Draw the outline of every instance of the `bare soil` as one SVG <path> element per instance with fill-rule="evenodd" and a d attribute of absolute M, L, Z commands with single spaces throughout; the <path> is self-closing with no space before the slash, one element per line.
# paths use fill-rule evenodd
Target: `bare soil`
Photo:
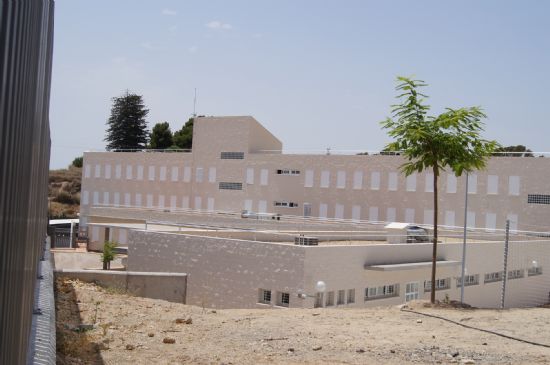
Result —
<path fill-rule="evenodd" d="M 294 309 L 213 310 L 158 300 L 137 297 L 77 281 L 57 279 L 56 286 L 58 364 L 362 364 L 449 364 L 550 364 L 550 348 L 530 344 L 463 327 L 443 320 L 404 311 L 399 307 L 387 307 L 371 309 Z M 410 304 L 406 309 L 443 317 L 470 326 L 489 330 L 531 341 L 550 344 L 550 312 L 548 308 L 496 310 L 467 309 L 450 306 L 432 307 L 421 302 Z"/>

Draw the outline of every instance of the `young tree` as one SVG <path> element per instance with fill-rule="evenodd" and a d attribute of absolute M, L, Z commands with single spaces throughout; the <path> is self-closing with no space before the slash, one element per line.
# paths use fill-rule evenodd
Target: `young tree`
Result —
<path fill-rule="evenodd" d="M 171 131 L 168 122 L 164 122 L 162 123 L 158 123 L 153 127 L 150 140 L 150 147 L 153 149 L 165 149 L 171 147 L 173 142 L 172 132 Z"/>
<path fill-rule="evenodd" d="M 148 140 L 147 123 L 145 119 L 149 111 L 143 103 L 142 96 L 127 92 L 119 97 L 114 97 L 110 116 L 107 123 L 108 127 L 104 141 L 108 142 L 106 148 L 108 150 L 131 149 L 142 149 L 146 147 Z"/>
<path fill-rule="evenodd" d="M 192 147 L 193 129 L 194 119 L 190 118 L 180 130 L 175 132 L 173 138 L 173 143 L 177 146 L 182 149 L 191 149 Z"/>
<path fill-rule="evenodd" d="M 485 140 L 480 137 L 483 127 L 482 119 L 486 117 L 480 107 L 475 107 L 455 109 L 447 108 L 445 112 L 437 116 L 427 116 L 429 106 L 425 105 L 423 98 L 428 97 L 417 90 L 427 85 L 422 81 L 401 77 L 397 77 L 398 85 L 395 89 L 400 93 L 397 97 L 402 103 L 392 106 L 393 117 L 381 122 L 382 127 L 388 130 L 388 136 L 395 138 L 394 142 L 388 144 L 386 148 L 390 151 L 402 151 L 401 155 L 407 161 L 400 167 L 406 176 L 429 169 L 433 174 L 433 197 L 434 213 L 433 222 L 434 226 L 431 283 L 431 302 L 435 303 L 435 291 L 438 227 L 438 178 L 441 172 L 448 168 L 453 171 L 456 176 L 461 176 L 464 171 L 470 171 L 484 168 L 488 157 L 498 146 L 498 142 Z"/>

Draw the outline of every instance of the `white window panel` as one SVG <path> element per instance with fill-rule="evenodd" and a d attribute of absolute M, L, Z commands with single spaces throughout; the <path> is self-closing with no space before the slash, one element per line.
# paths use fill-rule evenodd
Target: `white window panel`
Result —
<path fill-rule="evenodd" d="M 322 218 L 327 218 L 328 209 L 328 205 L 324 203 L 321 203 L 319 209 L 319 217 Z"/>
<path fill-rule="evenodd" d="M 146 207 L 151 208 L 153 207 L 153 195 L 151 194 L 147 194 L 146 197 Z"/>
<path fill-rule="evenodd" d="M 166 178 L 167 170 L 166 166 L 161 166 L 160 169 L 159 173 L 160 175 L 159 177 L 160 181 L 166 181 Z"/>
<path fill-rule="evenodd" d="M 448 226 L 455 226 L 455 211 L 454 211 L 449 210 L 445 211 L 445 225 Z"/>
<path fill-rule="evenodd" d="M 162 209 L 165 207 L 165 196 L 163 195 L 159 195 L 158 200 L 158 207 Z"/>
<path fill-rule="evenodd" d="M 188 196 L 184 196 L 183 198 L 182 196 L 182 208 L 185 209 L 189 209 L 190 205 L 190 198 Z"/>
<path fill-rule="evenodd" d="M 406 177 L 406 190 L 410 192 L 412 192 L 416 191 L 416 177 L 417 177 L 416 173 L 414 173 Z"/>
<path fill-rule="evenodd" d="M 312 170 L 306 170 L 305 174 L 305 178 L 304 187 L 313 187 L 314 183 L 314 171 Z"/>
<path fill-rule="evenodd" d="M 356 171 L 354 172 L 353 185 L 353 189 L 359 190 L 362 189 L 363 177 L 363 172 L 361 171 Z"/>
<path fill-rule="evenodd" d="M 518 215 L 516 214 L 510 213 L 508 214 L 507 215 L 507 220 L 509 220 L 509 221 L 510 227 L 509 225 L 510 231 L 517 231 L 518 227 Z"/>
<path fill-rule="evenodd" d="M 104 192 L 103 195 L 103 203 L 104 205 L 108 205 L 109 203 L 109 192 Z"/>
<path fill-rule="evenodd" d="M 129 193 L 125 193 L 124 196 L 124 205 L 126 206 L 130 206 L 131 204 L 131 194 Z"/>
<path fill-rule="evenodd" d="M 426 173 L 425 176 L 425 192 L 434 192 L 433 180 L 434 178 L 433 173 Z"/>
<path fill-rule="evenodd" d="M 496 214 L 487 212 L 485 215 L 486 226 L 485 228 L 490 231 L 495 230 L 496 226 Z"/>
<path fill-rule="evenodd" d="M 98 205 L 99 203 L 99 192 L 95 191 L 93 193 L 93 205 Z"/>
<path fill-rule="evenodd" d="M 447 174 L 447 181 L 446 192 L 449 193 L 456 193 L 457 191 L 457 177 L 453 174 Z"/>
<path fill-rule="evenodd" d="M 118 243 L 120 243 L 122 245 L 126 245 L 127 243 L 127 230 L 125 229 L 119 229 L 118 236 Z"/>
<path fill-rule="evenodd" d="M 267 211 L 267 201 L 263 200 L 260 200 L 258 203 L 258 212 L 261 213 L 266 213 Z"/>
<path fill-rule="evenodd" d="M 117 164 L 115 167 L 115 179 L 121 179 L 121 174 L 122 168 L 121 164 Z"/>
<path fill-rule="evenodd" d="M 81 197 L 82 205 L 88 205 L 89 203 L 89 192 L 87 191 L 82 191 Z"/>
<path fill-rule="evenodd" d="M 396 219 L 396 208 L 390 207 L 388 209 L 387 207 L 386 217 L 386 221 L 389 222 L 394 222 Z"/>
<path fill-rule="evenodd" d="M 474 228 L 476 227 L 476 213 L 472 211 L 468 211 L 467 214 L 467 227 Z"/>
<path fill-rule="evenodd" d="M 149 166 L 148 169 L 148 180 L 150 181 L 154 181 L 155 179 L 155 174 L 156 176 L 155 170 L 155 166 Z"/>
<path fill-rule="evenodd" d="M 120 204 L 120 194 L 119 192 L 115 192 L 114 195 L 114 200 L 113 204 L 116 206 L 119 206 Z"/>
<path fill-rule="evenodd" d="M 519 196 L 520 192 L 520 177 L 518 176 L 509 176 L 509 190 L 508 194 L 511 195 L 515 196 Z"/>
<path fill-rule="evenodd" d="M 99 241 L 99 227 L 95 226 L 93 226 L 92 229 L 92 241 L 95 242 Z"/>
<path fill-rule="evenodd" d="M 406 208 L 405 211 L 405 222 L 410 223 L 414 223 L 415 221 L 415 209 L 411 208 Z"/>
<path fill-rule="evenodd" d="M 375 171 L 371 173 L 371 190 L 379 190 L 380 188 L 380 172 Z"/>
<path fill-rule="evenodd" d="M 142 194 L 138 193 L 136 193 L 135 196 L 135 206 L 140 207 L 142 206 Z"/>
<path fill-rule="evenodd" d="M 216 168 L 214 167 L 210 167 L 209 169 L 209 173 L 208 180 L 210 183 L 215 183 L 216 179 Z"/>
<path fill-rule="evenodd" d="M 210 211 L 214 211 L 214 205 L 215 201 L 213 197 L 209 197 L 207 200 L 207 210 Z"/>
<path fill-rule="evenodd" d="M 266 169 L 261 169 L 260 174 L 260 185 L 264 186 L 268 185 L 268 170 Z"/>
<path fill-rule="evenodd" d="M 94 177 L 96 178 L 100 178 L 101 176 L 100 172 L 101 166 L 98 164 L 95 165 L 95 170 Z"/>
<path fill-rule="evenodd" d="M 397 191 L 398 180 L 397 179 L 397 173 L 395 172 L 391 172 L 389 173 L 388 174 L 388 190 L 391 191 Z"/>
<path fill-rule="evenodd" d="M 337 219 L 343 219 L 344 217 L 344 205 L 340 204 L 335 204 L 335 216 L 333 216 Z"/>
<path fill-rule="evenodd" d="M 171 181 L 173 182 L 177 182 L 179 178 L 179 168 L 176 166 L 172 166 L 171 169 Z"/>
<path fill-rule="evenodd" d="M 105 166 L 104 175 L 105 179 L 111 179 L 111 166 L 110 164 L 106 164 Z"/>
<path fill-rule="evenodd" d="M 498 176 L 496 175 L 488 175 L 487 180 L 487 194 L 491 194 L 493 195 L 498 194 Z"/>
<path fill-rule="evenodd" d="M 434 211 L 430 209 L 425 209 L 424 212 L 424 224 L 431 225 L 433 225 L 433 217 Z"/>
<path fill-rule="evenodd" d="M 132 165 L 127 165 L 126 168 L 126 178 L 127 180 L 131 180 L 133 177 Z"/>
<path fill-rule="evenodd" d="M 189 182 L 191 181 L 191 167 L 187 166 L 184 167 L 183 181 L 188 183 Z"/>
<path fill-rule="evenodd" d="M 476 194 L 477 192 L 477 175 L 475 174 L 469 174 L 468 177 L 468 193 L 471 194 Z"/>
<path fill-rule="evenodd" d="M 249 166 L 246 171 L 246 183 L 251 185 L 254 184 L 254 168 L 250 168 Z"/>
<path fill-rule="evenodd" d="M 194 200 L 194 209 L 198 210 L 202 209 L 202 198 L 200 196 L 196 196 Z"/>
<path fill-rule="evenodd" d="M 195 179 L 197 183 L 199 183 L 203 182 L 204 169 L 201 167 L 197 167 L 196 170 Z"/>
<path fill-rule="evenodd" d="M 170 208 L 172 209 L 176 209 L 177 207 L 177 196 L 173 195 L 171 195 L 170 198 Z"/>
<path fill-rule="evenodd" d="M 369 220 L 372 221 L 377 221 L 379 220 L 379 216 L 378 211 L 379 211 L 378 207 L 372 206 L 370 207 L 369 208 Z"/>
<path fill-rule="evenodd" d="M 328 188 L 330 184 L 330 173 L 328 170 L 324 170 L 321 172 L 321 176 L 320 187 L 323 188 Z"/>
<path fill-rule="evenodd" d="M 84 168 L 84 177 L 86 178 L 90 178 L 91 176 L 91 166 L 90 164 L 86 164 Z"/>
<path fill-rule="evenodd" d="M 144 170 L 144 166 L 140 165 L 138 165 L 137 168 L 137 180 L 143 180 Z"/>
<path fill-rule="evenodd" d="M 244 200 L 244 206 L 243 204 L 244 210 L 251 211 L 252 211 L 252 209 L 253 201 L 251 199 L 248 199 Z"/>
<path fill-rule="evenodd" d="M 338 171 L 337 174 L 337 188 L 344 189 L 346 185 L 346 172 L 344 171 Z"/>
<path fill-rule="evenodd" d="M 352 219 L 355 220 L 360 220 L 361 218 L 361 206 L 359 205 L 353 205 L 352 208 Z"/>

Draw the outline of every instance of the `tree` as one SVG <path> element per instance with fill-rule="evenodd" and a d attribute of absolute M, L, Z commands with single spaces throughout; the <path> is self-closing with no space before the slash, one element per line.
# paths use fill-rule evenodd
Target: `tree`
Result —
<path fill-rule="evenodd" d="M 82 168 L 83 164 L 83 157 L 81 156 L 79 157 L 77 157 L 73 160 L 71 165 L 77 168 Z"/>
<path fill-rule="evenodd" d="M 103 248 L 103 252 L 101 256 L 101 260 L 103 264 L 103 270 L 107 270 L 110 269 L 110 263 L 115 259 L 116 255 L 114 250 L 118 245 L 118 243 L 113 241 L 107 241 L 106 243 L 105 241 Z"/>
<path fill-rule="evenodd" d="M 192 149 L 193 128 L 194 120 L 193 118 L 189 118 L 189 119 L 181 129 L 181 130 L 175 132 L 173 137 L 173 141 L 174 145 L 178 146 L 178 148 L 185 149 Z"/>
<path fill-rule="evenodd" d="M 483 127 L 482 119 L 487 117 L 480 107 L 475 107 L 455 109 L 447 108 L 445 112 L 437 116 L 428 116 L 429 106 L 424 104 L 424 98 L 428 97 L 417 90 L 427 85 L 422 81 L 398 76 L 396 90 L 400 93 L 397 97 L 402 103 L 392 106 L 392 116 L 381 123 L 382 127 L 389 130 L 388 135 L 396 140 L 387 145 L 388 151 L 402 151 L 402 155 L 406 162 L 399 167 L 406 176 L 426 170 L 431 170 L 433 174 L 433 199 L 434 213 L 433 222 L 434 226 L 431 283 L 431 302 L 435 303 L 435 291 L 438 227 L 438 178 L 441 172 L 447 168 L 453 171 L 456 176 L 461 176 L 464 171 L 469 171 L 485 168 L 488 157 L 499 146 L 497 142 L 485 140 L 480 137 Z"/>
<path fill-rule="evenodd" d="M 107 123 L 108 127 L 104 141 L 108 142 L 106 148 L 107 150 L 142 149 L 146 148 L 148 140 L 147 123 L 145 119 L 149 111 L 143 103 L 142 96 L 127 92 L 119 97 L 112 98 L 113 103 L 110 116 Z"/>
<path fill-rule="evenodd" d="M 532 150 L 531 150 L 525 147 L 527 146 L 521 145 L 515 145 L 517 146 L 512 146 L 500 147 L 495 149 L 495 156 L 518 157 L 534 157 Z"/>
<path fill-rule="evenodd" d="M 153 127 L 150 140 L 150 147 L 153 149 L 164 149 L 168 148 L 172 146 L 173 140 L 172 133 L 169 126 L 168 122 L 164 122 L 162 123 L 158 123 Z"/>

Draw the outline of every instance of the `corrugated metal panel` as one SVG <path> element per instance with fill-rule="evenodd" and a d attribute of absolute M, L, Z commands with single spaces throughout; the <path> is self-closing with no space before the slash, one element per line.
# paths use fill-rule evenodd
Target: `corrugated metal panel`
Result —
<path fill-rule="evenodd" d="M 48 118 L 53 38 L 53 16 L 54 0 L 0 0 L 0 207 L 0 364 L 25 364 L 32 318 L 34 290 L 39 259 L 46 232 L 47 220 L 47 186 L 50 146 L 50 135 Z"/>

